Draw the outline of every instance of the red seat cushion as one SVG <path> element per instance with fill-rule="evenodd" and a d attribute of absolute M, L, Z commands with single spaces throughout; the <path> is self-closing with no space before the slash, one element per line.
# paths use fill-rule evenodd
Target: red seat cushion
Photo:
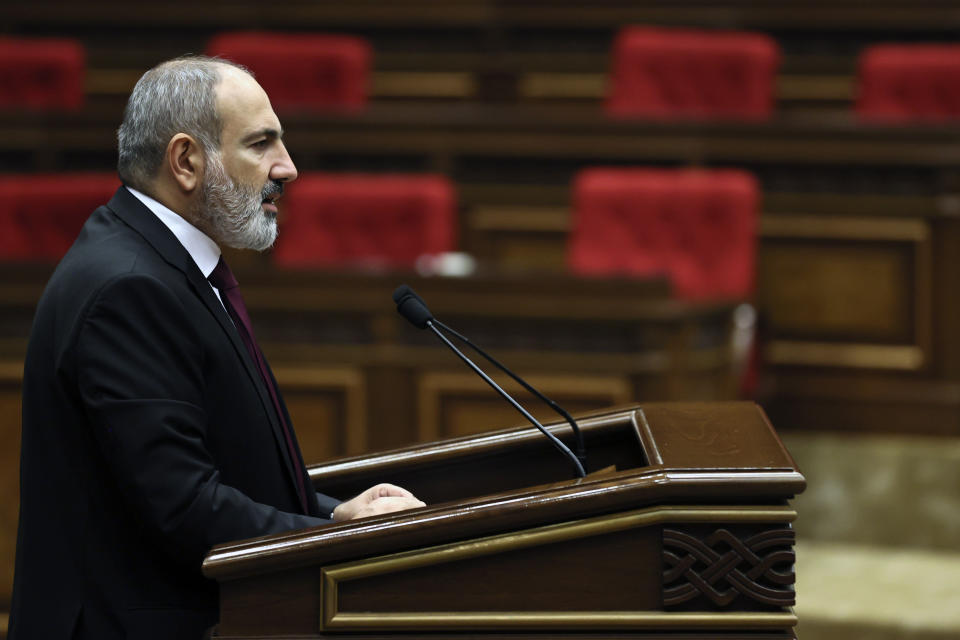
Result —
<path fill-rule="evenodd" d="M 71 110 L 80 108 L 84 103 L 85 50 L 78 41 L 65 39 L 18 38 L 0 37 L 0 108 L 57 109 Z"/>
<path fill-rule="evenodd" d="M 618 35 L 614 43 L 611 75 L 606 108 L 609 115 L 671 118 L 698 117 L 766 118 L 772 113 L 774 77 L 781 57 L 775 41 L 763 34 L 738 32 L 715 32 L 644 27 L 625 27 Z"/>
<path fill-rule="evenodd" d="M 678 297 L 693 299 L 749 296 L 754 288 L 755 241 L 759 192 L 756 180 L 748 173 L 736 170 L 696 170 L 595 168 L 582 171 L 574 181 L 574 220 L 568 255 L 568 265 L 573 272 L 588 275 L 668 276 Z"/>
<path fill-rule="evenodd" d="M 960 117 L 960 45 L 879 45 L 867 49 L 862 53 L 859 64 L 858 93 L 856 111 L 863 119 L 886 120 L 933 120 L 954 119 Z"/>
<path fill-rule="evenodd" d="M 360 265 L 390 267 L 411 267 L 420 255 L 451 251 L 455 247 L 456 211 L 454 190 L 448 180 L 442 176 L 418 175 L 315 174 L 303 175 L 288 187 L 288 193 L 281 202 L 282 221 L 274 255 L 277 264 L 292 267 Z"/>
<path fill-rule="evenodd" d="M 208 44 L 207 54 L 225 58 L 243 65 L 253 73 L 270 98 L 274 109 L 317 108 L 355 110 L 366 105 L 372 52 L 370 46 L 365 40 L 353 37 L 321 34 L 304 34 L 253 32 L 227 32 L 214 37 Z"/>
<path fill-rule="evenodd" d="M 0 174 L 0 259 L 11 261 L 57 261 L 64 255 L 76 238 L 82 226 L 94 209 L 108 202 L 121 183 L 113 172 L 30 175 Z"/>

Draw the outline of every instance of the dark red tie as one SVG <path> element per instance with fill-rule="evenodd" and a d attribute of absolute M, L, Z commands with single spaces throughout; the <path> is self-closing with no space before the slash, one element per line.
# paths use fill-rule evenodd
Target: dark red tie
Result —
<path fill-rule="evenodd" d="M 257 345 L 249 316 L 239 289 L 238 283 L 222 256 L 208 279 L 220 292 L 223 303 L 235 325 L 252 359 L 258 368 L 262 379 L 270 394 L 277 416 L 282 428 L 297 481 L 298 492 L 303 512 L 309 514 L 303 478 L 304 474 L 290 428 L 281 409 L 277 391 L 268 372 L 262 353 Z"/>

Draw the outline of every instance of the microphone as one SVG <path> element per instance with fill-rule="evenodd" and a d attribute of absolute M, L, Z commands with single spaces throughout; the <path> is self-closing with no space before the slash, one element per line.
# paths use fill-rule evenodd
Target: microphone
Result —
<path fill-rule="evenodd" d="M 576 456 L 582 465 L 586 464 L 585 447 L 580 429 L 573 417 L 565 410 L 532 386 L 469 339 L 435 318 L 431 313 L 422 298 L 407 285 L 402 285 L 394 292 L 394 299 L 398 306 L 398 312 L 419 328 L 426 328 L 428 320 L 441 329 L 452 335 L 469 346 L 503 372 L 509 376 L 529 392 L 540 399 L 566 420 L 571 427 L 575 437 L 576 447 Z"/>
<path fill-rule="evenodd" d="M 397 306 L 398 313 L 419 329 L 423 329 L 427 328 L 430 321 L 434 321 L 434 317 L 427 307 L 424 301 L 409 286 L 404 284 L 396 288 L 392 295 L 392 297 Z"/>
<path fill-rule="evenodd" d="M 576 423 L 568 413 L 467 339 L 435 319 L 423 300 L 406 284 L 398 286 L 392 297 L 397 306 L 397 311 L 413 325 L 421 329 L 429 328 L 476 373 L 546 436 L 557 449 L 570 460 L 575 468 L 578 477 L 586 477 L 582 462 L 585 458 L 582 436 Z M 576 438 L 579 455 L 575 456 L 566 445 L 551 433 L 459 349 L 437 328 L 439 326 L 470 346 L 524 387 L 557 411 L 570 423 Z"/>

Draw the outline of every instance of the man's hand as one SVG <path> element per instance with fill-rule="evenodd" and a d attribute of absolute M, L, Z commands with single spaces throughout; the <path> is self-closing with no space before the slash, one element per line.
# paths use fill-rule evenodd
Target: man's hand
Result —
<path fill-rule="evenodd" d="M 334 509 L 333 516 L 334 521 L 341 521 L 389 513 L 403 510 L 427 506 L 406 489 L 387 483 L 381 483 L 370 488 L 350 500 L 342 503 Z"/>

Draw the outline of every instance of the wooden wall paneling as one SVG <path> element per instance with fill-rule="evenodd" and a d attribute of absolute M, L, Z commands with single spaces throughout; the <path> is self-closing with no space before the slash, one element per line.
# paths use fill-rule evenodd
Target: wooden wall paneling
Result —
<path fill-rule="evenodd" d="M 913 224 L 903 226 L 899 240 L 913 243 L 913 280 L 912 284 L 914 291 L 913 301 L 915 345 L 919 348 L 926 362 L 926 370 L 934 370 L 941 356 L 936 351 L 934 341 L 935 306 L 934 291 L 936 277 L 934 258 L 933 231 L 934 220 L 903 220 Z"/>
<path fill-rule="evenodd" d="M 368 400 L 368 450 L 374 451 L 402 446 L 417 442 L 419 437 L 416 418 L 416 384 L 413 363 L 369 367 L 366 371 L 369 391 Z"/>
<path fill-rule="evenodd" d="M 819 313 L 819 326 L 770 327 L 772 346 L 767 352 L 767 361 L 773 363 L 774 394 L 768 399 L 770 415 L 783 429 L 861 430 L 879 432 L 950 434 L 960 433 L 960 382 L 948 361 L 958 353 L 949 325 L 960 319 L 948 295 L 951 265 L 957 268 L 954 243 L 960 240 L 949 219 L 940 217 L 908 219 L 891 217 L 822 219 L 818 229 L 808 221 L 770 217 L 765 222 L 765 243 L 773 250 L 809 240 L 823 246 L 819 260 L 831 260 L 835 269 L 840 263 L 837 256 L 851 257 L 847 269 L 868 269 L 846 295 L 862 307 L 846 318 Z M 808 304 L 830 305 L 833 299 L 852 309 L 839 287 L 806 287 L 813 295 Z M 789 287 L 795 279 L 771 275 L 770 286 Z M 817 258 L 811 258 L 806 274 L 796 274 L 816 281 Z"/>
<path fill-rule="evenodd" d="M 561 271 L 565 269 L 567 239 L 570 227 L 570 211 L 568 205 L 552 206 L 479 204 L 469 209 L 465 228 L 467 248 L 477 256 L 504 269 Z"/>
<path fill-rule="evenodd" d="M 950 436 L 960 435 L 960 386 L 956 381 L 916 380 L 859 372 L 836 374 L 817 371 L 788 370 L 775 372 L 775 394 L 763 401 L 763 406 L 781 431 L 793 430 Z"/>
<path fill-rule="evenodd" d="M 874 192 L 868 193 L 858 190 L 843 194 L 835 189 L 829 192 L 801 191 L 799 185 L 766 190 L 763 195 L 763 215 L 795 215 L 799 212 L 819 215 L 840 217 L 924 219 L 952 215 L 960 206 L 952 204 L 952 197 L 936 184 L 943 182 L 938 178 L 939 171 L 935 171 L 925 177 L 930 181 L 930 186 L 913 189 L 916 193 L 891 193 L 882 191 L 885 179 L 883 175 L 859 168 L 859 179 L 871 181 L 865 186 Z M 937 194 L 922 192 L 933 189 Z"/>
<path fill-rule="evenodd" d="M 725 374 L 730 368 L 729 361 L 716 366 L 711 370 L 695 370 L 689 371 L 685 374 L 680 394 L 660 392 L 656 395 L 643 396 L 635 395 L 634 397 L 639 401 L 646 399 L 655 400 L 659 399 L 678 400 L 682 398 L 688 398 L 703 401 L 719 400 L 740 397 L 739 384 L 739 376 Z"/>
<path fill-rule="evenodd" d="M 935 316 L 935 331 L 934 336 L 938 357 L 936 364 L 937 374 L 952 379 L 960 379 L 960 284 L 960 221 L 952 217 L 935 220 L 932 227 L 933 233 L 935 275 L 932 294 L 934 302 L 931 307 Z"/>
<path fill-rule="evenodd" d="M 518 92 L 521 98 L 528 100 L 560 99 L 569 100 L 584 100 L 599 101 L 605 98 L 607 90 L 607 74 L 603 72 L 594 73 L 559 71 L 526 72 L 520 75 Z"/>
<path fill-rule="evenodd" d="M 765 242 L 761 253 L 760 282 L 761 304 L 768 317 L 772 330 L 781 336 L 833 338 L 838 339 L 858 337 L 862 340 L 912 342 L 912 292 L 907 289 L 910 260 L 901 247 L 880 246 L 858 242 L 840 244 L 789 238 L 774 242 Z"/>
<path fill-rule="evenodd" d="M 690 366 L 685 349 L 696 337 L 696 327 L 689 322 L 684 322 L 679 326 L 677 331 L 673 332 L 668 336 L 667 345 L 667 354 L 670 364 L 667 370 L 666 380 L 669 399 L 685 397 L 686 388 L 686 374 Z"/>
<path fill-rule="evenodd" d="M 809 108 L 832 106 L 838 111 L 849 109 L 856 95 L 856 78 L 851 75 L 798 73 L 780 73 L 776 79 L 774 95 L 780 109 L 791 103 Z M 592 73 L 582 72 L 544 71 L 523 73 L 519 75 L 519 96 L 526 100 L 602 101 L 606 97 L 608 77 L 604 69 Z M 407 97 L 418 95 L 415 91 L 410 91 Z"/>
<path fill-rule="evenodd" d="M 308 465 L 338 456 L 358 454 L 367 451 L 367 386 L 362 372 L 352 368 L 329 368 L 287 364 L 276 367 L 274 371 L 295 427 L 303 456 Z"/>
<path fill-rule="evenodd" d="M 665 377 L 646 372 L 632 375 L 631 379 L 634 397 L 642 400 L 640 401 L 657 401 L 670 399 L 669 386 Z"/>
<path fill-rule="evenodd" d="M 376 71 L 372 73 L 370 81 L 370 96 L 377 99 L 391 98 L 450 99 L 471 99 L 477 97 L 478 89 L 476 78 L 471 73 L 459 71 Z"/>
<path fill-rule="evenodd" d="M 503 427 L 527 424 L 525 418 L 504 400 L 483 380 L 471 372 L 447 372 L 429 371 L 418 374 L 417 395 L 419 440 L 423 442 L 478 433 L 494 426 Z M 630 383 L 627 376 L 583 374 L 571 371 L 560 374 L 537 373 L 533 375 L 520 375 L 532 385 L 572 414 L 628 403 L 634 400 Z M 493 375 L 494 367 L 481 367 L 537 419 L 542 422 L 557 420 L 556 415 L 550 408 L 502 374 Z"/>
<path fill-rule="evenodd" d="M 931 303 L 933 274 L 930 223 L 922 220 L 851 218 L 829 218 L 822 216 L 768 216 L 762 220 L 758 302 L 768 324 L 769 341 L 765 350 L 768 362 L 778 365 L 807 365 L 918 371 L 930 366 L 933 357 Z"/>
<path fill-rule="evenodd" d="M 482 257 L 501 269 L 521 272 L 525 271 L 534 272 L 541 271 L 561 272 L 566 269 L 566 258 L 567 236 L 563 234 L 511 230 L 485 234 L 491 248 L 485 251 Z"/>

